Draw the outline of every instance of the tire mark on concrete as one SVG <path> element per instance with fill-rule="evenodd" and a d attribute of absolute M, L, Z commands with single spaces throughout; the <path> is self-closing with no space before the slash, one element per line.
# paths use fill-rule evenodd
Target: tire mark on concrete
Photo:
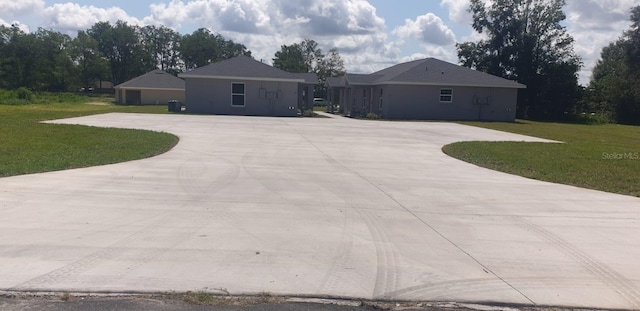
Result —
<path fill-rule="evenodd" d="M 614 270 L 583 252 L 558 236 L 518 216 L 514 216 L 510 218 L 552 245 L 579 264 L 593 275 L 609 286 L 618 293 L 629 303 L 635 308 L 640 309 L 640 293 L 634 284 L 629 280 Z"/>
<path fill-rule="evenodd" d="M 43 275 L 34 278 L 9 289 L 9 291 L 23 291 L 36 289 L 40 289 L 44 286 L 52 287 L 56 284 L 62 283 L 67 280 L 74 279 L 80 274 L 106 261 L 115 259 L 121 256 L 127 250 L 132 249 L 134 244 L 138 244 L 146 239 L 159 236 L 158 231 L 175 217 L 174 212 L 165 215 L 158 220 L 125 238 L 118 241 L 109 246 L 64 266 Z M 149 262 L 160 254 L 174 247 L 194 234 L 198 230 L 208 223 L 208 219 L 204 217 L 194 217 L 195 222 L 193 226 L 189 226 L 189 230 L 167 237 L 163 235 L 162 243 L 156 247 L 150 248 L 142 252 L 139 256 L 135 258 L 136 266 Z M 131 267 L 128 271 L 123 271 L 114 277 L 120 278 L 131 271 Z"/>
<path fill-rule="evenodd" d="M 341 238 L 338 247 L 331 264 L 318 288 L 318 292 L 326 292 L 329 290 L 335 293 L 342 293 L 342 289 L 348 284 L 348 275 L 346 272 L 347 269 L 353 269 L 347 265 L 353 247 L 352 218 L 352 212 L 348 209 L 343 210 L 344 216 Z"/>
<path fill-rule="evenodd" d="M 376 251 L 377 261 L 377 268 L 376 279 L 373 292 L 373 299 L 389 299 L 388 293 L 396 290 L 398 282 L 399 276 L 397 269 L 398 265 L 392 243 L 386 233 L 380 220 L 367 209 L 352 208 L 359 214 L 364 221 L 372 235 Z"/>
<path fill-rule="evenodd" d="M 475 262 L 486 271 L 488 272 L 506 284 L 531 303 L 535 305 L 535 302 L 518 289 L 481 262 L 476 258 L 438 230 L 428 222 L 421 218 L 416 213 L 409 209 L 387 192 L 368 178 L 351 168 L 344 165 L 330 156 L 317 146 L 300 132 L 297 133 L 302 137 L 311 145 L 322 154 L 326 161 L 328 163 L 342 171 L 346 171 L 356 176 L 361 179 L 384 195 L 393 202 L 395 205 L 411 215 L 426 226 L 432 231 Z M 389 278 L 386 272 L 382 274 L 379 268 L 377 277 L 386 280 L 382 282 L 388 282 L 392 279 L 397 279 L 397 275 L 393 278 Z M 377 280 L 374 290 L 374 297 L 385 297 L 389 294 L 380 294 L 380 287 Z M 383 250 L 377 250 L 378 254 L 386 252 Z M 385 256 L 377 256 L 384 260 Z M 376 243 L 376 247 L 380 246 L 381 243 Z M 370 221 L 367 224 L 368 228 L 371 224 Z"/>
<path fill-rule="evenodd" d="M 397 300 L 436 299 L 449 297 L 452 295 L 458 295 L 462 293 L 489 294 L 493 293 L 497 290 L 508 290 L 512 289 L 499 279 L 488 277 L 486 278 L 481 278 L 432 282 L 413 286 L 405 288 L 389 293 L 390 297 Z M 570 288 L 574 289 L 578 286 L 583 286 L 594 280 L 587 278 L 581 278 L 561 279 L 550 277 L 521 277 L 519 278 L 510 278 L 510 282 L 521 284 L 521 289 L 528 289 L 541 288 L 546 290 L 551 287 L 558 288 Z M 608 286 L 603 283 L 603 287 Z M 588 287 L 593 288 L 592 284 Z"/>
<path fill-rule="evenodd" d="M 178 173 L 178 177 L 181 187 L 184 191 L 192 196 L 191 200 L 202 200 L 217 193 L 230 186 L 236 180 L 239 175 L 240 171 L 239 167 L 234 163 L 225 159 L 212 155 L 206 155 L 206 156 L 215 158 L 227 164 L 228 166 L 223 173 L 218 175 L 215 179 L 205 179 L 206 183 L 199 177 L 217 173 L 211 167 L 207 161 L 202 161 L 198 163 L 193 163 L 185 161 L 181 163 Z"/>

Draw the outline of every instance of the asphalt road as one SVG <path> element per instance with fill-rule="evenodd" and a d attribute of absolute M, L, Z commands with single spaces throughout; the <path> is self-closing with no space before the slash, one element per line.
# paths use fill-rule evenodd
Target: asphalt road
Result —
<path fill-rule="evenodd" d="M 410 122 L 380 122 L 343 119 L 277 118 L 219 116 L 107 114 L 56 121 L 62 123 L 147 129 L 170 132 L 180 136 L 180 142 L 173 150 L 157 157 L 120 164 L 0 179 L 0 291 L 134 292 L 138 293 L 198 291 L 217 293 L 325 296 L 383 300 L 416 300 L 505 303 L 608 308 L 640 308 L 640 199 L 542 182 L 483 169 L 443 155 L 441 146 L 455 141 L 478 140 L 542 141 L 528 137 L 448 123 Z"/>

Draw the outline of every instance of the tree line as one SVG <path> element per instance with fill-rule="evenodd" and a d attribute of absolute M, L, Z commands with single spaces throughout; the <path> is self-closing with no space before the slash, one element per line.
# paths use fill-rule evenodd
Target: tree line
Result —
<path fill-rule="evenodd" d="M 251 56 L 251 52 L 243 45 L 226 39 L 203 28 L 197 30 L 190 34 L 183 35 L 169 28 L 162 26 L 135 26 L 119 21 L 114 24 L 107 22 L 98 22 L 89 29 L 78 32 L 75 38 L 59 32 L 39 28 L 36 32 L 26 33 L 16 26 L 0 26 L 0 88 L 15 89 L 22 87 L 37 91 L 72 91 L 91 86 L 98 81 L 109 81 L 116 85 L 157 68 L 175 74 L 214 62 L 240 55 Z"/>
<path fill-rule="evenodd" d="M 97 81 L 108 81 L 116 85 L 155 69 L 160 69 L 175 74 L 241 55 L 251 56 L 251 52 L 242 44 L 229 40 L 204 28 L 197 29 L 193 33 L 183 35 L 165 26 L 135 26 L 119 21 L 114 24 L 107 22 L 98 22 L 89 29 L 78 32 L 75 38 L 59 32 L 40 28 L 32 33 L 26 33 L 16 26 L 0 26 L 0 89 L 16 89 L 21 87 L 36 91 L 72 91 L 93 86 Z M 337 49 L 332 48 L 326 56 L 314 40 L 306 39 L 301 42 L 282 46 L 273 59 L 275 67 L 294 73 L 313 72 L 318 75 L 321 85 L 317 87 L 315 96 L 323 96 L 327 93 L 324 84 L 326 77 L 344 75 L 344 63 Z"/>
<path fill-rule="evenodd" d="M 631 9 L 632 26 L 619 39 L 603 49 L 600 60 L 594 69 L 589 85 L 585 88 L 578 83 L 578 73 L 584 64 L 573 48 L 574 40 L 562 23 L 566 18 L 563 8 L 566 4 L 565 0 L 494 0 L 487 5 L 484 0 L 471 0 L 469 11 L 473 16 L 472 28 L 485 37 L 482 41 L 457 43 L 458 58 L 462 65 L 525 84 L 528 88 L 518 91 L 517 117 L 538 120 L 599 122 L 614 122 L 630 124 L 640 124 L 640 5 Z"/>

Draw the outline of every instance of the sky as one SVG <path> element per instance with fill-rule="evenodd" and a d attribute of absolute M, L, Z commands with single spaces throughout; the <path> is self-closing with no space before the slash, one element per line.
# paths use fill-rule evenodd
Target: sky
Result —
<path fill-rule="evenodd" d="M 117 0 L 113 1 L 79 0 L 69 2 L 45 0 L 0 0 L 0 25 L 18 24 L 26 31 L 34 31 L 41 27 L 58 31 L 74 36 L 78 30 L 86 30 L 97 22 L 122 20 L 134 25 L 165 25 L 183 34 L 190 33 L 199 28 L 205 28 L 246 46 L 255 58 L 270 63 L 280 46 L 299 42 L 306 38 L 315 40 L 325 52 L 336 46 L 344 60 L 347 71 L 354 73 L 370 73 L 404 61 L 429 57 L 457 63 L 456 42 L 475 41 L 481 37 L 471 29 L 472 16 L 467 11 L 469 0 Z M 630 8 L 640 4 L 640 0 L 566 0 L 565 13 L 568 17 L 564 25 L 575 40 L 574 51 L 583 58 L 584 66 L 580 74 L 580 82 L 584 85 L 588 84 L 592 69 L 599 57 L 602 48 L 618 38 L 630 26 L 629 17 Z"/>

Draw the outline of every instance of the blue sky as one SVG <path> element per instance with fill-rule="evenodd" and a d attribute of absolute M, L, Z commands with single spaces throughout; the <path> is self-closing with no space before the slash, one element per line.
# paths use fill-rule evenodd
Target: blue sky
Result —
<path fill-rule="evenodd" d="M 185 34 L 201 27 L 207 28 L 237 42 L 245 44 L 256 58 L 270 61 L 281 45 L 294 43 L 306 38 L 315 39 L 325 51 L 337 46 L 349 72 L 371 72 L 399 62 L 418 58 L 433 57 L 452 62 L 457 62 L 455 43 L 478 39 L 470 27 L 471 17 L 466 10 L 469 0 L 233 0 L 117 0 L 113 1 L 81 0 L 56 1 L 48 0 L 0 0 L 0 24 L 8 25 L 18 23 L 27 31 L 43 27 L 74 35 L 77 31 L 89 28 L 98 21 L 123 21 L 138 25 L 164 25 Z M 582 84 L 588 83 L 592 68 L 599 57 L 602 47 L 615 40 L 629 27 L 628 17 L 630 8 L 640 4 L 640 0 L 568 0 L 565 9 L 567 30 L 576 39 L 575 50 L 583 59 L 585 65 L 580 77 Z"/>

